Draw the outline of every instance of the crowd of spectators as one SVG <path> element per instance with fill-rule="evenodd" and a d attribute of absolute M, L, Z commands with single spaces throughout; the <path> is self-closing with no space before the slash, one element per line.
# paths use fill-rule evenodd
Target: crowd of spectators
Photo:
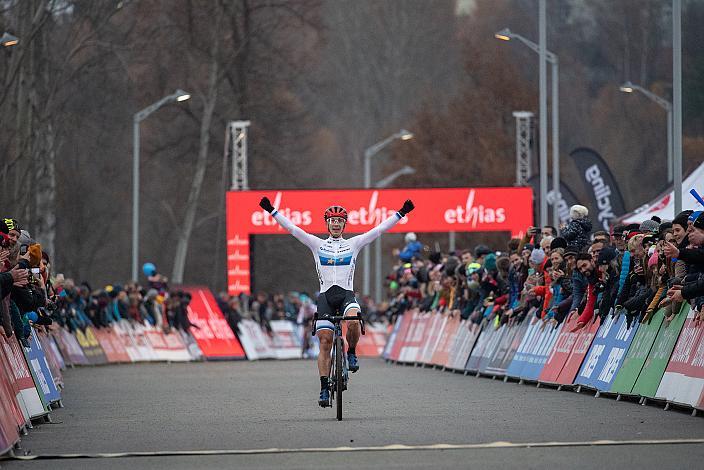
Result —
<path fill-rule="evenodd" d="M 149 284 L 145 287 L 133 281 L 123 285 L 110 285 L 94 290 L 87 281 L 79 284 L 61 274 L 53 274 L 50 255 L 15 219 L 5 218 L 0 221 L 0 333 L 10 337 L 14 334 L 23 346 L 29 346 L 28 340 L 32 327 L 43 328 L 53 324 L 61 325 L 72 331 L 90 326 L 101 328 L 123 319 L 130 321 L 150 324 L 167 332 L 174 328 L 186 331 L 191 327 L 198 328 L 188 320 L 187 308 L 191 298 L 189 293 L 176 290 L 169 290 L 167 279 L 156 271 L 156 267 L 149 262 L 143 266 Z"/>
<path fill-rule="evenodd" d="M 576 205 L 570 208 L 571 221 L 558 229 L 552 226 L 528 227 L 524 237 L 511 239 L 505 247 L 495 248 L 479 245 L 472 249 L 447 254 L 425 251 L 414 235 L 410 233 L 389 278 L 389 305 L 386 313 L 391 320 L 412 308 L 434 312 L 449 312 L 475 323 L 492 322 L 496 326 L 521 320 L 530 313 L 548 325 L 555 326 L 573 317 L 573 331 L 582 328 L 597 316 L 603 317 L 614 311 L 626 314 L 628 322 L 648 321 L 659 308 L 665 308 L 666 321 L 671 321 L 679 312 L 683 302 L 690 302 L 699 319 L 704 319 L 704 212 L 685 210 L 670 221 L 662 221 L 655 217 L 639 224 L 617 225 L 610 231 L 593 231 L 586 207 Z"/>

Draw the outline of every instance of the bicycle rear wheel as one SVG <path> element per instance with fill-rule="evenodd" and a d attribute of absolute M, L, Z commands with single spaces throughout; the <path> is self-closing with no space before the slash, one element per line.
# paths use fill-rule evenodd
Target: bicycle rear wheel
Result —
<path fill-rule="evenodd" d="M 343 352 L 344 344 L 342 338 L 338 336 L 335 341 L 335 360 L 336 392 L 336 397 L 337 419 L 338 421 L 342 420 L 342 396 L 344 384 L 343 369 Z"/>

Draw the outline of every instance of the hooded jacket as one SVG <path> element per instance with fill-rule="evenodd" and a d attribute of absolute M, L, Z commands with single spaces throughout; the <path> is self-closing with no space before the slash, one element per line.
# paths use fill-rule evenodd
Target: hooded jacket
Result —
<path fill-rule="evenodd" d="M 575 219 L 569 222 L 568 226 L 562 230 L 561 236 L 567 241 L 568 249 L 573 249 L 578 252 L 581 252 L 590 242 L 589 238 L 592 228 L 592 224 L 590 220 L 586 218 L 582 219 Z"/>

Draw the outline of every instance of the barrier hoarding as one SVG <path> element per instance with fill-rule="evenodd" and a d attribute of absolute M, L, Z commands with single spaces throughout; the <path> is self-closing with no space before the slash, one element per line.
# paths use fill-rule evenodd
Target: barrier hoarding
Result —
<path fill-rule="evenodd" d="M 457 314 L 453 316 L 446 314 L 443 319 L 444 326 L 441 331 L 439 341 L 431 358 L 431 363 L 440 366 L 445 366 L 449 358 L 450 348 L 454 344 L 454 339 L 457 334 L 460 321 L 460 316 Z"/>
<path fill-rule="evenodd" d="M 546 362 L 538 378 L 539 382 L 552 383 L 557 383 L 558 377 L 569 357 L 580 333 L 571 331 L 577 324 L 579 315 L 573 314 L 568 317 L 562 330 L 558 336 Z"/>
<path fill-rule="evenodd" d="M 631 343 L 625 358 L 613 381 L 609 390 L 610 392 L 624 394 L 631 394 L 636 381 L 641 371 L 660 329 L 664 319 L 663 312 L 665 311 L 661 309 L 656 312 L 649 323 L 641 323 L 634 338 Z"/>
<path fill-rule="evenodd" d="M 394 361 L 399 361 L 400 355 L 406 342 L 406 338 L 408 337 L 408 333 L 413 323 L 414 317 L 417 311 L 416 310 L 410 311 L 407 310 L 404 314 L 399 317 L 401 322 L 393 345 L 389 354 L 389 358 Z"/>
<path fill-rule="evenodd" d="M 415 362 L 426 338 L 424 337 L 425 325 L 427 321 L 428 314 L 416 310 L 412 313 L 408 331 L 405 336 L 403 345 L 400 352 L 398 361 L 402 362 Z"/>
<path fill-rule="evenodd" d="M 528 325 L 525 333 L 515 353 L 513 358 L 506 371 L 506 375 L 510 377 L 520 378 L 524 369 L 528 363 L 529 352 L 533 346 L 533 344 L 538 338 L 541 332 L 540 328 L 542 324 L 534 315 L 534 310 L 532 309 L 527 315 L 525 321 Z"/>
<path fill-rule="evenodd" d="M 689 303 L 684 303 L 680 312 L 670 323 L 664 322 L 653 345 L 635 384 L 634 383 L 633 393 L 643 396 L 650 397 L 654 397 L 664 373 L 671 355 L 689 312 Z"/>
<path fill-rule="evenodd" d="M 357 355 L 360 357 L 380 357 L 383 351 L 386 340 L 386 327 L 383 325 L 365 324 L 366 335 L 360 336 L 360 338 L 356 348 Z"/>
<path fill-rule="evenodd" d="M 37 338 L 41 345 L 43 351 L 47 360 L 48 365 L 56 387 L 59 391 L 64 385 L 64 383 L 59 362 L 56 356 L 57 352 L 49 346 L 53 343 L 51 337 L 41 332 L 35 331 Z"/>
<path fill-rule="evenodd" d="M 61 398 L 60 393 L 57 388 L 49 367 L 46 357 L 40 343 L 36 338 L 37 333 L 33 329 L 28 339 L 30 346 L 29 348 L 23 348 L 26 358 L 28 364 L 32 373 L 37 389 L 40 393 L 45 410 L 49 411 L 48 403 L 58 402 Z"/>
<path fill-rule="evenodd" d="M 0 339 L 3 349 L 12 369 L 14 375 L 15 383 L 19 391 L 18 401 L 23 404 L 30 418 L 44 415 L 47 411 L 37 389 L 32 375 L 21 347 L 15 338 L 6 338 L 0 334 Z"/>
<path fill-rule="evenodd" d="M 117 336 L 113 329 L 109 328 L 100 328 L 94 330 L 94 334 L 101 346 L 109 363 L 126 363 L 131 362 L 131 359 L 121 340 Z"/>
<path fill-rule="evenodd" d="M 532 346 L 527 352 L 527 362 L 521 373 L 521 378 L 528 380 L 537 380 L 548 358 L 551 349 L 565 324 L 563 323 L 554 328 L 541 322 L 540 333 Z"/>
<path fill-rule="evenodd" d="M 459 331 L 454 344 L 451 348 L 446 367 L 455 370 L 464 370 L 472 350 L 481 330 L 480 325 L 471 322 L 467 320 L 462 320 L 459 327 Z"/>
<path fill-rule="evenodd" d="M 483 372 L 490 375 L 502 376 L 506 375 L 507 370 L 523 338 L 527 331 L 529 321 L 526 317 L 521 323 L 506 324 L 507 330 L 494 356 L 489 364 Z"/>
<path fill-rule="evenodd" d="M 262 330 L 259 324 L 249 319 L 243 319 L 238 324 L 239 338 L 249 360 L 267 359 L 271 359 L 276 357 L 271 340 Z"/>
<path fill-rule="evenodd" d="M 431 364 L 434 352 L 435 352 L 441 339 L 441 336 L 447 322 L 447 318 L 441 314 L 429 312 L 422 313 L 418 324 L 414 333 L 416 336 L 421 338 L 421 344 L 416 355 L 415 359 L 408 358 L 406 362 L 416 362 L 426 364 Z"/>
<path fill-rule="evenodd" d="M 641 323 L 633 322 L 629 329 L 626 316 L 621 314 L 607 316 L 603 324 L 598 331 L 576 378 L 574 383 L 594 388 L 601 391 L 609 391 L 617 373 L 624 361 L 627 352 Z"/>
<path fill-rule="evenodd" d="M 587 326 L 581 329 L 577 338 L 575 344 L 562 369 L 557 378 L 557 383 L 562 384 L 572 384 L 583 362 L 596 334 L 600 327 L 602 320 L 598 317 Z"/>
<path fill-rule="evenodd" d="M 364 232 L 372 228 L 391 215 L 409 198 L 415 200 L 432 200 L 433 204 L 418 205 L 411 217 L 405 218 L 390 231 L 397 232 L 411 231 L 418 232 L 505 231 L 517 236 L 533 223 L 533 198 L 532 189 L 527 187 L 505 187 L 501 188 L 460 188 L 360 190 L 293 190 L 237 191 L 227 193 L 227 245 L 228 291 L 232 296 L 242 292 L 250 293 L 250 234 L 286 234 L 267 212 L 262 210 L 258 204 L 262 196 L 268 196 L 275 207 L 300 227 L 310 233 L 326 233 L 326 228 L 321 214 L 333 202 L 345 206 L 349 212 L 346 232 L 351 234 Z"/>
<path fill-rule="evenodd" d="M 143 325 L 144 336 L 150 347 L 155 360 L 163 361 L 182 362 L 190 361 L 191 357 L 185 345 L 178 334 L 172 333 L 165 335 L 161 330 L 156 328 L 151 325 Z"/>
<path fill-rule="evenodd" d="M 90 363 L 86 357 L 75 336 L 74 336 L 67 330 L 61 327 L 55 337 L 57 341 L 65 360 L 69 360 L 72 365 L 86 365 Z"/>
<path fill-rule="evenodd" d="M 75 332 L 75 337 L 83 351 L 85 356 L 91 364 L 98 365 L 107 363 L 108 360 L 100 344 L 95 335 L 95 330 L 91 327 L 87 327 L 84 333 L 79 328 Z"/>
<path fill-rule="evenodd" d="M 696 311 L 690 310 L 655 396 L 663 398 L 675 403 L 685 404 L 701 408 L 704 397 L 704 324 L 694 321 Z"/>
<path fill-rule="evenodd" d="M 276 320 L 270 322 L 273 338 L 272 343 L 277 359 L 289 359 L 300 358 L 302 355 L 302 345 L 300 339 L 296 333 L 295 325 L 289 321 L 285 320 Z"/>
<path fill-rule="evenodd" d="M 479 359 L 477 370 L 480 373 L 486 373 L 488 367 L 496 355 L 503 340 L 507 333 L 508 329 L 507 325 L 502 325 L 492 334 L 489 341 L 486 345 Z M 494 329 L 493 322 L 484 327 Z"/>
<path fill-rule="evenodd" d="M 195 339 L 204 356 L 209 359 L 228 359 L 245 358 L 245 352 L 225 319 L 209 289 L 200 287 L 184 287 L 183 289 L 191 294 L 192 299 L 188 309 L 188 319 L 198 328 L 190 328 L 190 333 Z"/>
<path fill-rule="evenodd" d="M 398 333 L 401 326 L 403 319 L 403 315 L 397 317 L 391 332 L 387 340 L 383 350 L 382 357 L 387 360 L 390 359 L 390 355 L 398 337 Z"/>
<path fill-rule="evenodd" d="M 7 403 L 10 407 L 15 419 L 18 428 L 22 427 L 30 420 L 30 416 L 22 396 L 21 390 L 16 380 L 15 373 L 12 366 L 6 348 L 0 345 L 0 367 L 6 386 L 8 386 L 11 398 Z"/>

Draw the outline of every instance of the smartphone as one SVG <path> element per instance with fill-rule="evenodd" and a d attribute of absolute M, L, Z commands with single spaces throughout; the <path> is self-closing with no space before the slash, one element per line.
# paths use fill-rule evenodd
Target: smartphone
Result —
<path fill-rule="evenodd" d="M 24 244 L 20 246 L 20 250 L 19 253 L 21 256 L 26 254 L 28 250 L 28 245 Z"/>

